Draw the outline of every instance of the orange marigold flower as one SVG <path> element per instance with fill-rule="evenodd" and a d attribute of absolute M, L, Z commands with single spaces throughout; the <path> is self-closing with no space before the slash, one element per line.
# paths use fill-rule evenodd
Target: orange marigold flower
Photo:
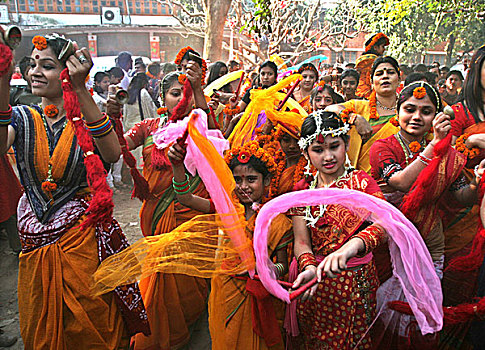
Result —
<path fill-rule="evenodd" d="M 425 87 L 416 87 L 413 91 L 413 96 L 418 99 L 421 99 L 425 97 L 426 95 L 426 91 Z"/>
<path fill-rule="evenodd" d="M 51 192 L 56 190 L 57 188 L 57 184 L 53 182 L 47 180 L 43 182 L 41 186 L 43 191 L 47 193 L 47 192 Z"/>
<path fill-rule="evenodd" d="M 47 105 L 44 109 L 44 114 L 49 118 L 53 118 L 57 117 L 57 116 L 59 112 L 58 108 L 53 104 L 49 104 L 51 105 Z"/>
<path fill-rule="evenodd" d="M 422 147 L 422 146 L 419 142 L 415 141 L 414 141 L 409 144 L 409 148 L 411 152 L 416 153 L 420 151 Z"/>
<path fill-rule="evenodd" d="M 390 119 L 390 123 L 394 126 L 397 127 L 399 126 L 399 122 L 397 118 L 395 117 L 394 117 Z"/>
<path fill-rule="evenodd" d="M 41 51 L 47 48 L 47 41 L 45 37 L 41 36 L 34 36 L 32 40 L 32 43 L 37 50 Z"/>
<path fill-rule="evenodd" d="M 379 119 L 379 115 L 377 113 L 377 101 L 376 92 L 374 89 L 369 97 L 369 101 L 370 111 L 369 119 L 376 120 L 378 120 Z"/>
<path fill-rule="evenodd" d="M 187 51 L 191 50 L 192 51 L 196 51 L 189 46 L 182 48 L 178 53 L 175 59 L 174 63 L 178 65 L 180 65 L 183 57 Z"/>
<path fill-rule="evenodd" d="M 178 77 L 178 82 L 183 85 L 184 85 L 186 80 L 187 80 L 187 76 L 184 74 L 180 74 Z"/>
<path fill-rule="evenodd" d="M 158 115 L 162 115 L 167 113 L 168 109 L 164 107 L 161 107 L 157 109 L 157 113 Z"/>

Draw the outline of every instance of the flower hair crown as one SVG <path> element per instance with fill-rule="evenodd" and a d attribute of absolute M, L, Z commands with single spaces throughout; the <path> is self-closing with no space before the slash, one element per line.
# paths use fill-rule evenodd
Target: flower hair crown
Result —
<path fill-rule="evenodd" d="M 182 48 L 178 53 L 174 61 L 175 65 L 180 65 L 184 56 L 187 52 L 192 51 L 197 56 L 198 56 L 197 52 L 192 48 L 189 46 Z M 207 65 L 206 61 L 202 58 L 200 58 L 201 62 L 201 67 L 202 73 L 201 80 L 202 84 L 204 84 L 207 70 Z"/>
<path fill-rule="evenodd" d="M 309 63 L 305 63 L 298 69 L 298 73 L 301 74 L 303 71 L 308 70 L 312 71 L 316 74 L 317 80 L 319 75 L 317 70 L 315 66 L 313 64 Z"/>
<path fill-rule="evenodd" d="M 306 150 L 321 134 L 324 137 L 330 135 L 334 137 L 345 135 L 350 131 L 350 125 L 347 123 L 340 120 L 336 115 L 335 118 L 338 119 L 344 125 L 336 129 L 332 128 L 323 128 L 323 113 L 326 113 L 322 110 L 318 110 L 309 115 L 309 117 L 312 116 L 315 120 L 316 125 L 316 129 L 314 133 L 305 137 L 300 138 L 298 142 L 299 145 L 302 150 Z"/>
<path fill-rule="evenodd" d="M 257 141 L 251 141 L 240 147 L 236 147 L 227 151 L 225 155 L 225 160 L 228 165 L 235 157 L 241 164 L 247 164 L 252 156 L 264 163 L 269 173 L 272 175 L 276 174 L 277 167 L 273 157 L 272 152 L 273 154 L 277 151 L 273 148 L 269 149 L 262 149 Z"/>

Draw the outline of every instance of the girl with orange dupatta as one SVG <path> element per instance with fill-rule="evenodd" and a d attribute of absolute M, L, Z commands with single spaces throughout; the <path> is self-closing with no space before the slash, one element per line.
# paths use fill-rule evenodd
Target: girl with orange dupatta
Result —
<path fill-rule="evenodd" d="M 442 218 L 443 202 L 466 206 L 475 203 L 477 199 L 477 184 L 479 179 L 474 178 L 470 184 L 461 173 L 466 161 L 465 157 L 450 146 L 450 136 L 451 125 L 449 116 L 441 112 L 442 106 L 439 94 L 432 86 L 425 82 L 414 82 L 403 89 L 397 102 L 399 130 L 396 134 L 375 142 L 370 151 L 370 160 L 372 167 L 372 175 L 379 183 L 388 201 L 399 207 L 403 212 L 417 227 L 422 235 L 434 263 L 437 275 L 442 279 L 445 260 L 445 239 L 443 220 L 447 219 L 446 215 Z M 438 347 L 436 336 L 423 337 L 413 324 L 413 319 L 408 316 L 393 315 L 388 320 L 386 314 L 380 317 L 388 327 L 388 333 L 381 332 L 383 339 L 382 348 L 411 349 L 434 349 Z M 403 300 L 401 295 L 395 293 L 395 277 L 392 277 L 380 287 L 378 294 L 382 296 L 382 301 Z M 435 134 L 430 138 L 426 138 L 432 126 Z M 444 299 L 445 305 L 448 290 L 443 286 Z M 461 289 L 456 284 L 453 289 Z"/>
<path fill-rule="evenodd" d="M 296 308 L 298 323 L 305 349 L 313 350 L 326 349 L 371 349 L 371 337 L 366 331 L 375 317 L 375 295 L 378 283 L 371 252 L 386 239 L 386 233 L 379 225 L 371 224 L 340 205 L 323 205 L 289 209 L 289 213 L 293 218 L 293 225 L 295 237 L 294 254 L 297 259 L 293 261 L 290 270 L 290 277 L 294 279 L 294 289 L 318 276 L 320 282 L 304 293 Z M 332 112 L 317 111 L 308 116 L 303 123 L 299 145 L 311 164 L 318 170 L 315 177 L 309 180 L 302 180 L 294 189 L 311 189 L 327 187 L 351 189 L 364 192 L 382 199 L 383 196 L 376 182 L 366 173 L 346 166 L 346 151 L 349 138 L 347 134 L 351 126 Z M 291 335 L 298 336 L 298 330 L 290 326 Z M 323 271 L 326 277 L 321 279 Z"/>
<path fill-rule="evenodd" d="M 212 340 L 212 349 L 217 350 L 284 349 L 283 342 L 275 311 L 281 303 L 276 299 L 269 295 L 260 282 L 249 278 L 248 273 L 235 276 L 226 276 L 218 275 L 213 278 L 209 306 L 209 322 Z M 267 150 L 260 148 L 258 142 L 252 141 L 247 143 L 242 147 L 229 150 L 226 154 L 225 159 L 233 174 L 236 186 L 235 193 L 238 201 L 244 206 L 246 222 L 244 224 L 248 238 L 252 238 L 257 213 L 261 204 L 266 198 L 267 188 L 276 169 L 272 156 L 276 150 L 271 147 Z M 268 249 L 271 256 L 276 259 L 275 268 L 279 276 L 284 276 L 288 269 L 288 263 L 286 248 L 292 238 L 289 234 L 291 227 L 290 221 L 285 216 L 280 215 L 272 222 Z M 210 200 L 200 197 L 189 191 L 179 187 L 176 191 L 178 200 L 185 205 L 205 213 L 214 213 L 214 207 Z M 187 182 L 187 176 L 182 162 L 185 156 L 185 150 L 177 144 L 170 148 L 168 155 L 173 165 L 174 173 L 174 186 L 184 186 Z M 234 261 L 225 261 L 228 265 L 238 264 Z"/>
<path fill-rule="evenodd" d="M 41 106 L 28 107 L 24 106 L 8 107 L 11 70 L 2 76 L 0 82 L 0 153 L 4 154 L 13 144 L 22 184 L 25 190 L 18 207 L 18 228 L 22 249 L 19 260 L 18 297 L 20 331 L 26 349 L 129 349 L 129 336 L 139 332 L 150 333 L 146 314 L 137 284 L 127 284 L 101 296 L 93 296 L 90 289 L 93 275 L 102 260 L 127 248 L 128 244 L 118 224 L 112 217 L 112 193 L 106 182 L 106 173 L 98 154 L 107 162 L 115 163 L 120 155 L 120 147 L 109 118 L 100 112 L 85 85 L 85 80 L 93 64 L 87 48 L 80 49 L 64 38 L 54 34 L 46 37 L 34 36 L 28 78 L 32 85 L 32 93 L 43 98 Z M 0 44 L 3 59 L 10 53 L 4 44 Z M 68 56 L 60 54 L 70 43 L 72 50 Z"/>
<path fill-rule="evenodd" d="M 310 98 L 313 88 L 315 84 L 319 79 L 319 75 L 317 70 L 315 66 L 311 63 L 305 63 L 298 69 L 298 73 L 302 75 L 302 80 L 299 85 L 299 89 L 294 92 L 294 97 L 307 113 L 311 112 L 311 105 Z"/>
<path fill-rule="evenodd" d="M 396 133 L 398 128 L 389 122 L 396 114 L 396 109 L 397 97 L 396 90 L 399 85 L 399 64 L 393 57 L 386 56 L 384 57 L 379 57 L 375 60 L 371 70 L 371 81 L 373 90 L 369 97 L 369 100 L 351 100 L 339 105 L 331 105 L 324 110 L 339 114 L 346 108 L 350 109 L 350 116 L 351 120 L 356 116 L 361 117 L 367 121 L 367 123 L 361 122 L 356 124 L 356 128 L 351 130 L 350 135 L 350 142 L 348 154 L 351 162 L 353 166 L 370 174 L 371 168 L 369 161 L 369 151 L 373 143 L 378 140 L 385 138 Z M 357 136 L 357 133 L 361 135 L 362 139 Z"/>
<path fill-rule="evenodd" d="M 207 111 L 207 105 L 201 85 L 203 71 L 197 62 L 183 60 L 186 75 L 179 72 L 171 72 L 164 77 L 161 84 L 161 96 L 165 107 L 161 110 L 164 114 L 159 118 L 145 120 L 135 125 L 125 136 L 129 150 L 143 146 L 142 154 L 144 162 L 143 175 L 148 182 L 152 198 L 144 201 L 140 212 L 141 228 L 144 236 L 158 235 L 166 233 L 201 213 L 184 206 L 176 200 L 176 196 L 172 186 L 172 170 L 166 158 L 166 164 L 158 169 L 154 164 L 155 147 L 152 134 L 169 120 L 173 120 L 175 107 L 186 100 L 184 115 L 190 112 L 191 96 L 184 96 L 184 87 L 185 79 L 189 80 L 193 90 L 195 105 Z M 203 323 L 204 313 L 207 305 L 208 287 L 205 279 L 179 274 L 156 273 L 140 281 L 140 287 L 147 309 L 152 335 L 148 337 L 141 335 L 134 336 L 134 349 L 178 349 L 190 343 L 201 348 L 208 347 L 210 342 L 208 332 L 204 339 L 191 339 L 192 328 L 199 323 Z M 208 199 L 208 194 L 200 178 L 197 176 L 190 179 L 190 184 L 195 194 Z M 204 344 L 194 344 L 199 340 Z"/>

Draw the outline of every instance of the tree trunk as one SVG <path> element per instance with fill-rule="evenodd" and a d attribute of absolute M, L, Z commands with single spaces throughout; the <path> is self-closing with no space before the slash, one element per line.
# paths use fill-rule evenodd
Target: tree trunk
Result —
<path fill-rule="evenodd" d="M 222 45 L 225 23 L 228 11 L 231 5 L 232 0 L 204 0 L 205 4 L 206 22 L 206 28 L 204 44 L 204 57 L 209 58 L 211 62 L 217 61 L 222 59 Z"/>
<path fill-rule="evenodd" d="M 449 41 L 446 48 L 446 52 L 445 65 L 449 67 L 451 66 L 452 61 L 452 57 L 454 49 L 455 43 L 455 37 L 453 33 L 452 32 L 449 36 Z"/>

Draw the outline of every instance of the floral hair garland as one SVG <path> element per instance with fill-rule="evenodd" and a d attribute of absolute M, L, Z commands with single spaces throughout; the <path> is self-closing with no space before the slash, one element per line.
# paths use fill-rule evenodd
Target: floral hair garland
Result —
<path fill-rule="evenodd" d="M 301 137 L 298 143 L 302 150 L 306 150 L 309 146 L 312 143 L 321 135 L 324 137 L 330 135 L 333 137 L 339 136 L 347 134 L 350 130 L 350 125 L 344 122 L 344 124 L 342 127 L 335 129 L 331 128 L 327 129 L 322 128 L 323 123 L 322 114 L 325 112 L 322 110 L 318 110 L 310 114 L 314 117 L 316 125 L 316 131 L 311 135 L 305 137 Z"/>
<path fill-rule="evenodd" d="M 228 150 L 225 156 L 225 160 L 228 165 L 235 157 L 240 162 L 244 164 L 248 163 L 251 157 L 255 157 L 264 163 L 268 171 L 271 175 L 275 175 L 277 168 L 276 164 L 270 151 L 265 149 L 261 148 L 257 141 L 252 141 L 245 144 L 241 147 L 237 147 L 233 149 Z"/>
<path fill-rule="evenodd" d="M 298 69 L 298 73 L 301 74 L 303 71 L 310 70 L 314 72 L 316 76 L 317 81 L 318 80 L 319 74 L 316 68 L 313 64 L 309 63 L 305 63 Z"/>
<path fill-rule="evenodd" d="M 374 36 L 369 44 L 365 46 L 365 50 L 366 52 L 371 50 L 374 45 L 382 38 L 385 38 L 386 42 L 386 46 L 389 45 L 389 40 L 387 36 L 383 33 L 381 32 L 375 35 Z"/>
<path fill-rule="evenodd" d="M 37 35 L 38 36 L 34 36 L 32 40 L 32 43 L 37 50 L 41 51 L 47 48 L 47 40 L 45 37 Z"/>
<path fill-rule="evenodd" d="M 466 145 L 466 141 L 470 135 L 469 133 L 466 133 L 462 135 L 456 140 L 455 149 L 465 155 L 467 158 L 472 159 L 476 157 L 480 153 L 480 149 L 476 147 L 470 148 Z"/>

